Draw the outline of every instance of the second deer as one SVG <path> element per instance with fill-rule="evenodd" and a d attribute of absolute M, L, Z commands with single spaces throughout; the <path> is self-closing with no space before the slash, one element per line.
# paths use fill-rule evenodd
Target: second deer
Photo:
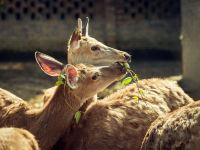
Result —
<path fill-rule="evenodd" d="M 105 88 L 114 81 L 118 80 L 125 74 L 125 70 L 123 69 L 121 65 L 115 64 L 111 66 L 100 67 L 96 67 L 83 65 L 78 65 L 74 66 L 69 64 L 68 65 L 64 65 L 58 61 L 53 58 L 42 53 L 36 52 L 35 56 L 38 63 L 42 70 L 48 75 L 56 77 L 63 73 L 66 78 L 67 84 L 61 85 L 57 87 L 51 97 L 42 109 L 34 109 L 24 101 L 7 91 L 0 89 L 0 127 L 10 126 L 22 128 L 26 129 L 32 133 L 36 138 L 39 143 L 40 148 L 43 150 L 50 150 L 57 141 L 69 126 L 73 119 L 74 115 L 85 102 L 88 99 L 93 96 L 98 92 Z"/>

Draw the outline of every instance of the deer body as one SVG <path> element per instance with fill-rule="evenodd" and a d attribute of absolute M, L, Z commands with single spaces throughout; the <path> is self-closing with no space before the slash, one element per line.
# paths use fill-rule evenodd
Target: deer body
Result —
<path fill-rule="evenodd" d="M 87 150 L 91 149 L 100 150 L 106 150 L 113 149 L 118 150 L 122 149 L 131 150 L 135 150 L 140 149 L 141 144 L 147 130 L 150 125 L 158 116 L 174 110 L 193 101 L 189 96 L 184 93 L 182 89 L 178 86 L 176 82 L 160 79 L 150 79 L 146 80 L 140 80 L 138 84 L 140 88 L 144 89 L 145 93 L 142 97 L 137 93 L 137 88 L 134 84 L 130 85 L 123 89 L 119 91 L 114 93 L 102 100 L 93 103 L 87 108 L 81 121 L 78 126 L 74 125 L 71 129 L 66 132 L 64 136 L 55 147 L 55 149 L 59 148 L 64 150 L 75 149 Z M 134 103 L 133 96 L 137 94 L 140 100 L 138 104 Z"/>
<path fill-rule="evenodd" d="M 200 142 L 200 101 L 196 101 L 189 104 L 173 112 L 166 115 L 160 117 L 154 121 L 148 130 L 142 144 L 141 150 L 155 150 L 166 149 L 175 150 L 179 149 L 190 150 L 199 150 L 200 145 L 199 140 Z"/>
<path fill-rule="evenodd" d="M 37 109 L 33 109 L 25 102 L 19 98 L 8 92 L 0 89 L 0 127 L 10 126 L 22 128 L 26 129 L 34 134 L 39 143 L 41 150 L 47 150 L 52 148 L 52 147 L 57 141 L 69 126 L 75 113 L 86 101 L 88 99 L 93 96 L 98 92 L 105 88 L 110 84 L 115 81 L 121 78 L 125 73 L 121 66 L 117 64 L 109 67 L 101 67 L 99 68 L 90 66 L 88 67 L 84 65 L 76 65 L 76 68 L 72 65 L 67 65 L 65 66 L 51 57 L 41 53 L 37 52 L 36 57 L 37 62 L 44 72 L 51 76 L 57 76 L 65 72 L 67 85 L 61 85 L 56 88 L 53 95 L 48 101 L 43 108 Z M 114 71 L 116 74 L 112 75 Z"/>
<path fill-rule="evenodd" d="M 32 134 L 26 130 L 17 128 L 0 128 L 0 150 L 39 150 L 39 147 L 37 142 Z"/>

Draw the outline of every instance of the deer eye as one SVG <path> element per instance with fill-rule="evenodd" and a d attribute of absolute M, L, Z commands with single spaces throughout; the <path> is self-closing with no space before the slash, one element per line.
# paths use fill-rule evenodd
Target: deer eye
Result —
<path fill-rule="evenodd" d="M 92 51 L 96 51 L 101 49 L 97 46 L 92 46 L 91 49 Z"/>
<path fill-rule="evenodd" d="M 92 77 L 92 80 L 96 80 L 100 77 L 100 73 L 96 72 Z"/>

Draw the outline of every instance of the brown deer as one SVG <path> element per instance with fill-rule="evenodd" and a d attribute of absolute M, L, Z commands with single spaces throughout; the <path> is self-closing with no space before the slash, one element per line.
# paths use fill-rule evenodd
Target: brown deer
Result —
<path fill-rule="evenodd" d="M 94 65 L 97 66 L 105 65 L 107 66 L 117 62 L 130 62 L 131 60 L 131 55 L 123 51 L 122 51 L 109 47 L 98 41 L 94 38 L 90 37 L 88 32 L 89 28 L 89 18 L 86 24 L 86 30 L 83 34 L 82 21 L 79 17 L 77 26 L 75 30 L 72 34 L 70 39 L 68 43 L 68 48 L 67 52 L 68 56 L 68 63 L 73 65 L 81 63 Z M 48 101 L 48 100 L 52 95 L 54 93 L 55 87 L 45 90 L 44 97 L 44 103 Z M 83 109 L 91 102 L 96 100 L 97 96 L 95 94 L 95 96 L 91 98 L 84 104 Z"/>
<path fill-rule="evenodd" d="M 48 101 L 43 108 L 39 109 L 33 109 L 24 101 L 10 93 L 4 90 L 0 90 L 0 127 L 10 126 L 22 128 L 26 129 L 31 132 L 35 136 L 39 143 L 39 145 L 42 150 L 51 149 L 52 147 L 57 141 L 69 126 L 75 114 L 88 98 L 93 97 L 95 94 L 103 89 L 113 82 L 120 79 L 125 73 L 123 67 L 117 63 L 110 66 L 99 67 L 87 66 L 82 64 L 74 66 L 69 64 L 68 65 L 64 65 L 58 61 L 51 57 L 42 53 L 36 52 L 35 56 L 38 63 L 42 70 L 48 75 L 56 77 L 60 75 L 61 73 L 65 75 L 65 79 L 67 84 L 61 85 L 56 88 L 53 95 Z"/>
<path fill-rule="evenodd" d="M 0 128 L 0 150 L 39 150 L 39 147 L 37 142 L 32 134 L 26 130 L 18 128 Z"/>
<path fill-rule="evenodd" d="M 142 144 L 141 150 L 168 150 L 166 149 L 173 150 L 199 150 L 200 146 L 200 101 L 196 101 L 196 102 L 191 103 L 173 112 L 163 116 L 159 117 L 157 120 L 153 122 L 151 126 L 148 130 Z"/>
<path fill-rule="evenodd" d="M 67 53 L 68 55 L 68 63 L 73 64 L 80 64 L 78 63 L 91 64 L 97 66 L 110 65 L 116 62 L 128 62 L 131 60 L 131 56 L 127 53 L 123 51 L 118 50 L 105 45 L 94 38 L 90 37 L 88 32 L 89 28 L 89 19 L 87 22 L 86 27 L 86 31 L 83 35 L 82 22 L 80 18 L 79 17 L 77 27 L 71 36 L 70 40 L 69 41 Z"/>
<path fill-rule="evenodd" d="M 151 124 L 158 116 L 174 110 L 193 101 L 188 95 L 184 93 L 182 89 L 178 86 L 176 82 L 163 79 L 149 79 L 145 80 L 140 80 L 137 85 L 145 91 L 143 96 L 138 93 L 136 85 L 132 84 L 121 90 L 112 94 L 104 99 L 103 100 L 94 102 L 88 106 L 79 124 L 77 125 L 74 124 L 71 129 L 67 130 L 63 138 L 55 145 L 54 149 L 71 150 L 69 149 L 78 150 L 109 150 L 111 149 L 116 150 L 120 150 L 124 149 L 129 150 L 139 150 L 146 132 Z M 134 102 L 133 98 L 136 94 L 140 100 L 138 104 Z"/>

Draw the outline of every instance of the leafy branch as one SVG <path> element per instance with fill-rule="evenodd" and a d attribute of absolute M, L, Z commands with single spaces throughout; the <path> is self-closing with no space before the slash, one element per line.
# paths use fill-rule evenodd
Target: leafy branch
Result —
<path fill-rule="evenodd" d="M 121 81 L 122 85 L 126 86 L 132 83 L 136 83 L 137 90 L 141 97 L 143 97 L 144 93 L 143 89 L 139 88 L 139 87 L 138 83 L 139 79 L 138 75 L 132 70 L 131 69 L 128 63 L 122 63 L 121 65 L 125 68 L 128 73 L 129 73 L 130 77 L 128 77 L 123 80 L 122 79 L 122 83 Z M 135 103 L 138 103 L 139 101 L 139 97 L 136 95 L 135 95 L 132 97 Z"/>

